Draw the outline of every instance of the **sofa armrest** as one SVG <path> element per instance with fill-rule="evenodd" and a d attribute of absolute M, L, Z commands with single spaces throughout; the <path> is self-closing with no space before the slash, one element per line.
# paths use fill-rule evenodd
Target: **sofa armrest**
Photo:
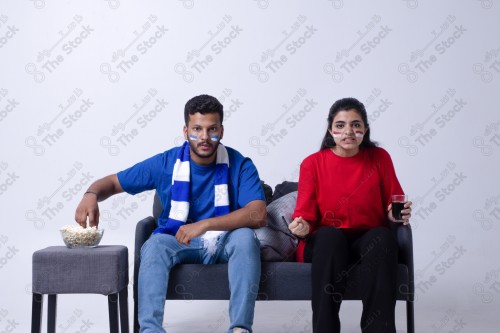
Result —
<path fill-rule="evenodd" d="M 413 263 L 413 253 L 412 234 L 412 230 L 410 224 L 404 225 L 401 223 L 394 223 L 395 225 L 394 229 L 395 229 L 397 241 L 398 243 L 399 255 L 401 263 L 408 265 Z"/>
<path fill-rule="evenodd" d="M 408 290 L 400 292 L 405 292 L 408 296 L 409 301 L 414 301 L 414 272 L 413 249 L 412 230 L 410 224 L 406 225 L 399 223 L 394 223 L 390 222 L 391 226 L 395 233 L 398 245 L 399 257 L 399 263 L 403 264 L 407 266 L 408 270 L 409 281 Z"/>
<path fill-rule="evenodd" d="M 133 332 L 139 332 L 139 327 L 137 314 L 138 312 L 138 277 L 140 265 L 140 254 L 142 246 L 151 235 L 156 227 L 156 222 L 154 217 L 150 216 L 138 222 L 136 226 L 135 238 L 134 257 L 134 270 L 133 287 L 134 309 L 134 323 Z"/>
<path fill-rule="evenodd" d="M 137 223 L 136 228 L 135 236 L 134 259 L 134 286 L 138 285 L 137 284 L 138 275 L 140 264 L 140 253 L 142 246 L 151 235 L 156 227 L 156 221 L 152 216 L 148 216 L 150 217 L 145 218 Z M 134 297 L 136 297 L 136 288 L 134 288 Z"/>

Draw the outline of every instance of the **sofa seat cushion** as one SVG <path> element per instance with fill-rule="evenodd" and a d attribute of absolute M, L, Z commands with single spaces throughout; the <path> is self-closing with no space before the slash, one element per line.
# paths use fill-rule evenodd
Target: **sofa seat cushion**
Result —
<path fill-rule="evenodd" d="M 227 268 L 227 264 L 204 265 L 200 264 L 183 264 L 174 267 L 171 272 L 167 295 L 167 299 L 174 300 L 228 300 L 230 295 Z M 311 285 L 310 276 L 311 264 L 294 262 L 262 262 L 261 277 L 258 300 L 311 300 Z M 363 280 L 364 275 L 362 267 L 358 265 L 353 268 L 348 283 L 344 300 L 350 300 L 361 299 Z M 409 275 L 407 266 L 399 264 L 397 283 L 398 287 L 397 300 L 404 300 L 408 298 Z"/>

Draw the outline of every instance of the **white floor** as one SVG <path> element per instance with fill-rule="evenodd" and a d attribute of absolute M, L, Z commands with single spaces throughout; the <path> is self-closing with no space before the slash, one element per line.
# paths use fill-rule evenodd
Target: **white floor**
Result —
<path fill-rule="evenodd" d="M 167 301 L 164 326 L 168 333 L 185 333 L 202 332 L 206 333 L 219 332 L 225 332 L 229 324 L 227 309 L 228 303 L 224 301 L 193 301 L 189 302 L 179 301 Z M 307 333 L 311 332 L 311 316 L 310 303 L 305 301 L 278 301 L 264 302 L 257 302 L 253 330 L 257 333 Z M 346 301 L 342 306 L 341 310 L 342 332 L 349 333 L 360 332 L 359 323 L 361 312 L 361 301 Z M 397 332 L 406 332 L 406 312 L 404 302 L 398 302 L 396 309 L 397 323 Z M 433 329 L 432 323 L 428 321 L 424 323 L 421 320 L 417 327 L 417 332 L 434 333 L 440 332 L 447 333 L 454 330 L 451 324 L 438 330 Z M 490 330 L 470 330 L 470 324 L 464 332 L 499 332 Z"/>
<path fill-rule="evenodd" d="M 500 333 L 500 299 L 495 299 L 487 304 L 479 304 L 464 300 L 458 301 L 452 297 L 441 294 L 435 294 L 432 299 L 416 301 L 416 333 Z M 166 301 L 164 326 L 168 333 L 223 333 L 228 331 L 228 301 Z M 58 308 L 57 317 L 58 333 L 71 333 L 75 332 L 100 333 L 109 331 L 108 313 L 106 297 L 99 295 L 59 295 L 58 300 Z M 306 301 L 257 301 L 253 328 L 255 333 L 311 333 L 311 317 L 310 302 Z M 359 323 L 361 312 L 361 301 L 345 301 L 341 307 L 342 333 L 360 333 Z M 25 315 L 22 319 L 8 313 L 3 315 L 0 307 L 0 332 L 7 325 L 8 319 L 13 319 L 21 325 L 15 332 L 29 332 L 31 317 L 31 309 L 23 305 Z M 398 333 L 406 332 L 406 316 L 405 303 L 398 301 L 396 308 L 396 325 Z M 131 324 L 133 319 L 133 301 L 129 299 L 129 317 Z M 47 306 L 45 306 L 43 320 L 43 332 L 45 332 Z M 22 304 L 30 304 L 31 298 L 27 298 Z M 24 312 L 19 308 L 18 313 Z"/>
<path fill-rule="evenodd" d="M 440 308 L 434 308 L 430 306 L 419 306 L 416 311 L 416 333 L 456 333 L 460 332 L 483 333 L 500 333 L 500 319 L 493 313 L 486 314 L 479 311 L 463 311 L 464 304 L 454 304 L 450 304 Z M 220 332 L 226 332 L 229 324 L 227 310 L 228 303 L 224 301 L 193 301 L 188 303 L 183 301 L 168 301 L 165 310 L 166 319 L 164 326 L 168 333 L 186 333 L 201 332 L 205 333 Z M 311 316 L 310 303 L 305 301 L 273 301 L 271 302 L 257 302 L 253 330 L 257 333 L 311 333 Z M 343 303 L 341 311 L 342 333 L 360 333 L 359 322 L 361 312 L 361 301 L 348 301 Z M 396 320 L 397 332 L 406 332 L 406 313 L 405 302 L 398 302 L 396 308 Z M 500 309 L 493 311 L 499 314 Z"/>

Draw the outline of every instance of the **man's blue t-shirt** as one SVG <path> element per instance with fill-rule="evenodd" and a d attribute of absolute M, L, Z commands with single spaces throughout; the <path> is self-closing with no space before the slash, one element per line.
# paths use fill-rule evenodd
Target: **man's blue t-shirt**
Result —
<path fill-rule="evenodd" d="M 164 226 L 168 220 L 171 204 L 171 190 L 173 169 L 180 147 L 176 147 L 154 156 L 118 173 L 118 179 L 124 191 L 130 194 L 136 194 L 148 190 L 156 190 L 164 209 L 158 219 L 158 226 Z M 244 157 L 238 151 L 226 146 L 229 159 L 229 172 L 228 187 L 230 207 L 230 212 L 239 209 L 254 200 L 265 200 L 257 170 L 251 159 Z M 214 217 L 214 187 L 215 163 L 205 166 L 190 161 L 190 208 L 187 222 L 196 222 L 207 218 Z"/>

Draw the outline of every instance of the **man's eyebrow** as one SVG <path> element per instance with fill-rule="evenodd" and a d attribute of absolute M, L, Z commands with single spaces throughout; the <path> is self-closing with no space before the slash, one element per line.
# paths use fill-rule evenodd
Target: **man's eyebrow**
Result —
<path fill-rule="evenodd" d="M 215 127 L 222 126 L 216 123 L 212 123 L 214 124 L 207 125 L 206 127 Z M 204 127 L 201 124 L 195 123 L 190 126 L 194 127 L 196 126 L 200 127 Z"/>

